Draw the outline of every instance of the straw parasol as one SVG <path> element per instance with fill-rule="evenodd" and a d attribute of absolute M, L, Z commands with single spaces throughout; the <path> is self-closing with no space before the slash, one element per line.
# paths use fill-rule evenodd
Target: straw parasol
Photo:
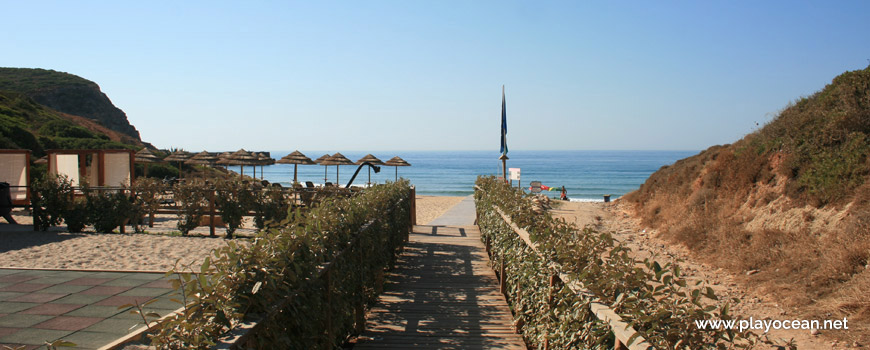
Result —
<path fill-rule="evenodd" d="M 200 165 L 205 165 L 212 166 L 220 159 L 215 155 L 206 151 L 201 152 L 196 154 L 186 161 L 185 160 L 185 164 Z"/>
<path fill-rule="evenodd" d="M 257 157 L 248 152 L 243 149 L 237 151 L 226 156 L 221 158 L 217 163 L 224 165 L 236 165 L 240 166 L 240 176 L 243 176 L 244 166 L 249 165 L 256 166 L 258 163 Z"/>
<path fill-rule="evenodd" d="M 308 165 L 312 165 L 316 163 L 306 156 L 297 150 L 275 162 L 281 164 L 294 164 L 294 175 L 293 184 L 298 183 L 297 178 L 297 169 L 299 164 Z"/>
<path fill-rule="evenodd" d="M 340 165 L 353 165 L 354 163 L 340 153 L 336 153 L 328 158 L 321 162 L 320 165 L 326 165 L 324 166 L 332 165 L 336 165 L 336 185 L 339 181 L 339 169 Z"/>
<path fill-rule="evenodd" d="M 412 165 L 401 158 L 397 156 L 395 156 L 384 163 L 384 165 L 397 167 L 396 168 L 396 182 L 398 179 L 398 167 L 403 166 L 410 166 Z"/>
<path fill-rule="evenodd" d="M 324 154 L 324 155 L 314 160 L 315 163 L 320 165 L 324 165 L 325 166 L 325 164 L 322 164 L 323 162 L 327 160 L 330 156 L 329 154 Z M 328 166 L 324 168 L 324 183 L 328 180 L 327 173 Z"/>
<path fill-rule="evenodd" d="M 383 162 L 379 159 L 371 154 L 367 154 L 367 155 L 357 161 L 355 164 L 359 165 L 369 161 L 370 164 L 377 165 L 384 165 L 384 162 Z M 369 167 L 368 170 L 368 180 L 367 184 L 371 184 L 371 167 Z"/>
<path fill-rule="evenodd" d="M 148 164 L 153 163 L 157 163 L 162 161 L 161 159 L 146 148 L 142 148 L 142 149 L 135 153 L 134 163 L 144 163 L 143 170 L 143 176 L 147 177 Z"/>
<path fill-rule="evenodd" d="M 254 155 L 256 156 L 261 169 L 261 181 L 264 177 L 263 172 L 264 174 L 263 167 L 266 165 L 270 165 L 275 164 L 275 159 L 274 159 L 262 152 L 260 152 Z"/>
<path fill-rule="evenodd" d="M 164 159 L 164 161 L 171 162 L 179 162 L 179 173 L 182 178 L 183 176 L 183 172 L 182 170 L 183 162 L 192 157 L 191 153 L 181 150 L 177 150 L 172 153 Z"/>

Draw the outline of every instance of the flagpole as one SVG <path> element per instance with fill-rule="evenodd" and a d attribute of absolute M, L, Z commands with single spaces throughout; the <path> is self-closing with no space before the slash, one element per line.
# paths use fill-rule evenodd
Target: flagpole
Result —
<path fill-rule="evenodd" d="M 506 169 L 506 160 L 509 159 L 507 155 L 508 150 L 506 138 L 507 131 L 506 114 L 505 89 L 505 87 L 503 84 L 503 98 L 501 112 L 501 155 L 499 158 L 502 163 L 502 176 L 506 184 L 508 180 Z"/>

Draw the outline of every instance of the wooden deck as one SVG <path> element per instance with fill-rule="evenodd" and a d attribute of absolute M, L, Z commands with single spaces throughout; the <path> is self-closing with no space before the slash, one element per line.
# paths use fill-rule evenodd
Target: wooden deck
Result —
<path fill-rule="evenodd" d="M 439 226 L 416 226 L 404 251 L 397 263 L 396 267 L 387 277 L 384 291 L 377 304 L 367 315 L 366 331 L 354 349 L 527 349 L 521 336 L 515 333 L 512 316 L 504 297 L 499 293 L 498 282 L 491 268 L 476 226 L 453 227 Z"/>

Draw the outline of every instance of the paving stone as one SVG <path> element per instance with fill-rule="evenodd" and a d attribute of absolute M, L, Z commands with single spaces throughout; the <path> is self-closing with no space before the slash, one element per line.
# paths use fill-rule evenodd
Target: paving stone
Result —
<path fill-rule="evenodd" d="M 14 274 L 16 274 L 20 272 L 20 270 L 12 269 L 0 269 L 0 276 L 4 276 Z"/>
<path fill-rule="evenodd" d="M 120 338 L 119 334 L 113 333 L 101 332 L 79 331 L 63 338 L 65 340 L 77 344 L 73 349 L 79 348 L 88 349 L 96 349 L 106 345 Z"/>
<path fill-rule="evenodd" d="M 33 328 L 73 331 L 77 331 L 88 327 L 103 320 L 103 318 L 91 317 L 61 316 L 57 316 L 57 317 L 41 323 L 34 325 Z"/>
<path fill-rule="evenodd" d="M 118 338 L 131 332 L 140 327 L 144 326 L 141 320 L 120 318 L 116 316 L 104 320 L 84 329 L 83 331 L 92 332 L 102 332 L 118 334 Z"/>
<path fill-rule="evenodd" d="M 54 303 L 77 304 L 92 304 L 108 298 L 108 296 L 94 295 L 72 294 L 65 297 L 53 301 Z"/>
<path fill-rule="evenodd" d="M 40 315 L 14 314 L 10 314 L 0 318 L 0 327 L 11 327 L 26 328 L 53 318 L 52 316 Z M 1 338 L 0 337 L 0 342 L 7 341 Z"/>
<path fill-rule="evenodd" d="M 63 297 L 69 294 L 64 293 L 62 294 L 58 293 L 31 293 L 27 294 L 14 298 L 7 300 L 13 302 L 25 302 L 42 303 L 46 303 Z"/>
<path fill-rule="evenodd" d="M 115 295 L 95 303 L 95 305 L 112 306 L 119 306 L 127 304 L 142 304 L 148 301 L 153 298 L 148 297 L 136 296 L 123 296 Z"/>
<path fill-rule="evenodd" d="M 0 282 L 9 283 L 17 283 L 24 282 L 39 278 L 38 276 L 25 275 L 19 274 L 11 274 L 13 275 L 8 275 L 0 276 Z"/>
<path fill-rule="evenodd" d="M 115 279 L 127 277 L 131 275 L 131 273 L 123 272 L 97 272 L 90 276 L 88 277 L 97 278 L 104 278 L 113 280 Z"/>
<path fill-rule="evenodd" d="M 86 305 L 80 304 L 65 304 L 47 303 L 45 304 L 41 304 L 21 312 L 23 314 L 53 315 L 55 316 L 62 315 L 85 306 Z"/>
<path fill-rule="evenodd" d="M 170 309 L 174 310 L 182 306 L 180 303 L 173 301 L 168 297 L 160 297 L 157 301 L 152 303 L 147 306 L 153 308 L 166 309 Z M 178 300 L 182 300 L 179 296 Z"/>
<path fill-rule="evenodd" d="M 147 280 L 151 281 L 160 279 L 164 277 L 165 275 L 161 273 L 136 273 L 125 277 L 124 278 L 132 279 Z"/>
<path fill-rule="evenodd" d="M 146 288 L 142 287 L 140 288 L 136 288 L 123 292 L 118 295 L 125 296 L 143 296 L 154 297 L 162 295 L 167 293 L 171 291 L 171 290 L 163 288 Z"/>
<path fill-rule="evenodd" d="M 17 297 L 26 294 L 22 292 L 0 292 L 0 301 L 4 301 L 8 299 Z"/>
<path fill-rule="evenodd" d="M 157 280 L 144 285 L 141 287 L 154 288 L 161 288 L 174 289 L 172 285 L 172 284 L 171 280 L 165 279 L 160 279 L 162 280 Z"/>
<path fill-rule="evenodd" d="M 41 277 L 27 282 L 31 283 L 52 284 L 59 284 L 67 282 L 78 278 L 73 276 L 53 275 L 55 276 L 51 276 Z"/>
<path fill-rule="evenodd" d="M 6 327 L 0 327 L 0 337 L 6 336 L 16 332 L 20 330 L 22 328 Z"/>
<path fill-rule="evenodd" d="M 114 306 L 86 305 L 73 311 L 69 312 L 64 315 L 69 316 L 96 317 L 109 318 L 124 312 L 131 308 L 119 309 L 118 307 Z"/>
<path fill-rule="evenodd" d="M 40 292 L 45 293 L 60 293 L 71 294 L 80 292 L 88 289 L 92 287 L 90 286 L 66 285 L 60 284 L 40 290 Z"/>
<path fill-rule="evenodd" d="M 40 348 L 40 346 L 34 345 L 19 344 L 7 343 L 0 343 L 0 347 L 4 349 L 8 347 L 8 348 L 18 350 L 35 350 Z"/>
<path fill-rule="evenodd" d="M 63 284 L 70 285 L 87 285 L 96 286 L 114 279 L 104 278 L 82 277 L 70 281 Z"/>
<path fill-rule="evenodd" d="M 21 292 L 32 292 L 40 290 L 51 286 L 51 284 L 44 284 L 22 283 L 18 283 L 1 288 L 0 287 L 0 291 Z"/>
<path fill-rule="evenodd" d="M 154 283 L 147 280 L 127 278 L 119 278 L 102 284 L 102 286 L 114 286 L 131 287 L 147 286 L 147 284 Z"/>
<path fill-rule="evenodd" d="M 116 295 L 123 292 L 127 291 L 131 289 L 131 287 L 113 286 L 105 286 L 101 285 L 99 286 L 95 286 L 91 288 L 81 292 L 81 294 L 88 295 L 104 295 L 109 296 Z"/>
<path fill-rule="evenodd" d="M 0 337 L 0 343 L 14 343 L 39 346 L 48 341 L 50 342 L 65 337 L 73 332 L 61 330 L 37 329 L 29 328 L 27 329 L 23 329 L 11 335 Z"/>
<path fill-rule="evenodd" d="M 9 314 L 15 313 L 21 311 L 31 308 L 39 304 L 34 303 L 14 302 L 2 301 L 4 302 L 0 302 L 0 313 Z"/>

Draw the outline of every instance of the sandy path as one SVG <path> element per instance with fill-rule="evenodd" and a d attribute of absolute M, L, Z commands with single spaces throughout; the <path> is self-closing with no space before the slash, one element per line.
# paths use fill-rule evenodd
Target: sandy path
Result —
<path fill-rule="evenodd" d="M 455 205 L 462 201 L 465 197 L 433 196 L 416 196 L 417 224 L 422 225 L 428 224 L 429 222 L 438 217 Z"/>
<path fill-rule="evenodd" d="M 189 237 L 177 236 L 175 215 L 159 215 L 153 228 L 146 227 L 147 234 L 104 234 L 89 232 L 75 234 L 59 231 L 63 228 L 53 228 L 50 232 L 34 232 L 22 227 L 14 228 L 0 223 L 0 267 L 15 267 L 61 269 L 131 270 L 140 271 L 165 271 L 172 268 L 177 260 L 184 264 L 194 263 L 196 267 L 216 248 L 225 246 L 227 242 L 223 237 L 226 231 L 222 228 L 215 229 L 218 236 L 210 239 L 208 227 L 200 227 L 191 232 Z M 463 199 L 463 197 L 449 197 L 417 196 L 417 219 L 419 224 L 426 224 Z M 245 228 L 236 232 L 241 236 L 251 235 L 255 232 L 251 218 L 246 218 Z M 18 211 L 14 218 L 21 224 L 31 223 L 32 219 Z M 247 239 L 236 239 L 238 243 L 245 244 Z M 127 232 L 133 232 L 132 227 L 127 226 Z"/>
<path fill-rule="evenodd" d="M 705 281 L 716 293 L 720 300 L 736 298 L 742 301 L 732 306 L 730 314 L 744 318 L 780 320 L 802 319 L 798 316 L 790 316 L 791 312 L 780 307 L 774 299 L 741 283 L 741 276 L 735 276 L 721 269 L 697 262 L 684 247 L 672 244 L 656 236 L 657 232 L 644 229 L 639 220 L 633 217 L 631 212 L 617 201 L 612 203 L 562 202 L 552 212 L 554 216 L 563 218 L 570 223 L 574 223 L 581 227 L 592 225 L 598 230 L 614 232 L 614 238 L 630 249 L 634 258 L 641 260 L 654 256 L 661 264 L 670 263 L 679 265 L 689 285 L 693 285 L 698 281 Z M 794 339 L 799 349 L 844 349 L 847 344 L 838 344 L 821 336 L 812 336 L 808 330 L 779 330 L 769 332 L 772 339 Z"/>

